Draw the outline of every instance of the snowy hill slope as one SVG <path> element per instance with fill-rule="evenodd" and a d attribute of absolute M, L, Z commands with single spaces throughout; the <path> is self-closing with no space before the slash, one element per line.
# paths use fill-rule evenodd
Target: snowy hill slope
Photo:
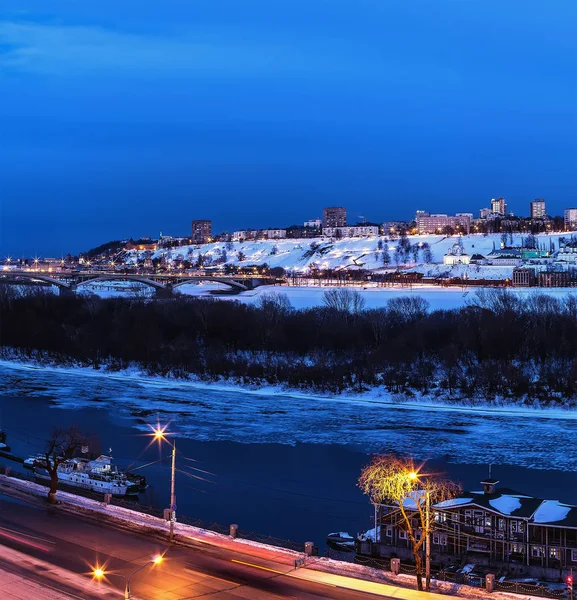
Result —
<path fill-rule="evenodd" d="M 389 267 L 395 267 L 394 254 L 400 240 L 390 240 L 383 236 L 367 238 L 349 238 L 338 240 L 331 240 L 327 238 L 246 241 L 238 242 L 220 242 L 201 245 L 189 245 L 171 249 L 160 249 L 153 254 L 152 259 L 164 257 L 169 264 L 185 260 L 195 264 L 201 254 L 205 265 L 261 266 L 266 264 L 270 267 L 281 267 L 287 270 L 306 272 L 313 264 L 322 269 L 365 269 L 376 270 L 384 267 L 382 247 L 388 253 L 390 261 Z M 416 235 L 408 237 L 410 244 L 420 246 L 415 258 L 412 252 L 407 260 L 399 266 L 408 268 L 425 265 L 425 253 L 422 248 L 424 244 L 429 244 L 432 256 L 432 264 L 442 264 L 444 254 L 457 242 L 457 237 L 447 237 L 439 235 Z M 471 255 L 476 253 L 486 255 L 501 245 L 501 234 L 486 235 L 475 234 L 462 237 L 462 243 L 466 253 Z M 559 238 L 567 234 L 554 234 L 537 236 L 540 245 L 548 249 L 552 243 L 555 248 L 559 248 Z M 142 256 L 142 252 L 133 250 L 126 253 L 126 262 L 133 265 Z M 512 245 L 521 245 L 524 236 L 512 235 Z"/>

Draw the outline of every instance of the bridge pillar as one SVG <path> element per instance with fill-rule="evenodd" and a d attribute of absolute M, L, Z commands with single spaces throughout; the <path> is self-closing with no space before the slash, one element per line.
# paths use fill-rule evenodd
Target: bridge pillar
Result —
<path fill-rule="evenodd" d="M 66 297 L 75 296 L 76 294 L 76 289 L 77 285 L 71 284 L 70 287 L 59 286 L 58 288 L 58 292 L 60 297 Z"/>
<path fill-rule="evenodd" d="M 155 297 L 158 299 L 164 299 L 171 298 L 174 296 L 173 291 L 173 287 L 171 283 L 167 283 L 165 286 L 156 288 Z"/>

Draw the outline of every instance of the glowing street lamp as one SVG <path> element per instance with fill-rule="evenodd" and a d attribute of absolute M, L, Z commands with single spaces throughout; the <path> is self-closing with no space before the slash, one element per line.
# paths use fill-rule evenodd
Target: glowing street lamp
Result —
<path fill-rule="evenodd" d="M 165 442 L 169 444 L 172 448 L 171 465 L 171 481 L 170 504 L 170 522 L 169 539 L 172 541 L 174 537 L 174 524 L 176 520 L 176 500 L 175 491 L 176 451 L 175 442 L 170 442 L 167 438 L 165 433 L 167 426 L 162 427 L 158 426 L 153 431 L 153 438 L 160 443 Z"/>
<path fill-rule="evenodd" d="M 122 577 L 125 581 L 125 589 L 124 596 L 125 600 L 129 600 L 131 598 L 130 585 L 131 580 L 134 575 L 148 566 L 154 565 L 158 565 L 163 562 L 164 559 L 162 554 L 157 554 L 151 558 L 148 562 L 138 568 L 128 575 L 117 573 L 109 573 L 103 567 L 97 566 L 92 570 L 93 577 L 97 580 L 101 580 L 111 576 Z"/>
<path fill-rule="evenodd" d="M 427 486 L 425 490 L 426 498 L 426 511 L 425 515 L 426 537 L 425 575 L 428 589 L 430 578 L 430 508 L 430 492 Z M 409 480 L 414 481 L 419 480 L 419 473 L 415 471 L 410 471 L 407 476 Z"/>

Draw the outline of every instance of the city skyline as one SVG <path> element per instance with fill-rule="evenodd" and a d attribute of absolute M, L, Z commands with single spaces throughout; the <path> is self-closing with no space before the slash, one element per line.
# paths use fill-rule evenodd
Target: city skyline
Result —
<path fill-rule="evenodd" d="M 213 226 L 213 218 L 179 222 L 177 231 L 162 231 L 124 235 L 106 239 L 96 238 L 92 246 L 85 246 L 79 249 L 64 249 L 59 252 L 39 251 L 10 252 L 0 253 L 0 260 L 8 258 L 30 258 L 63 257 L 69 254 L 80 254 L 107 242 L 151 239 L 155 240 L 165 236 L 179 238 L 189 238 L 197 243 L 208 243 L 211 235 L 216 236 L 229 235 L 234 241 L 236 233 L 253 230 L 284 231 L 291 227 L 310 227 L 319 229 L 319 237 L 323 228 L 323 217 L 327 211 L 344 211 L 344 220 L 340 225 L 344 227 L 371 225 L 381 226 L 393 222 L 415 223 L 415 229 L 419 230 L 419 215 L 433 218 L 440 217 L 451 219 L 466 217 L 473 221 L 480 219 L 482 221 L 492 214 L 491 209 L 484 206 L 470 211 L 457 209 L 456 216 L 446 211 L 419 208 L 410 215 L 394 219 L 381 216 L 373 219 L 364 215 L 353 215 L 345 207 L 322 207 L 319 211 L 320 217 L 316 215 L 305 219 L 302 215 L 289 223 L 276 223 L 272 225 L 251 225 L 243 227 L 235 224 L 229 229 L 219 229 Z M 568 215 L 577 212 L 577 208 L 570 206 L 561 210 L 559 215 L 548 210 L 549 204 L 544 198 L 536 198 L 527 203 L 528 210 L 514 212 L 505 197 L 491 198 L 486 204 L 494 205 L 503 201 L 507 213 L 499 215 L 503 220 L 511 216 L 522 219 L 559 218 L 568 222 Z M 548 206 L 545 213 L 536 217 L 532 216 L 533 207 L 535 203 Z M 572 215 L 569 219 L 572 225 L 569 231 L 574 229 L 574 219 Z M 206 231 L 199 229 L 203 224 L 207 227 Z M 312 225 L 316 220 L 319 225 Z M 192 233 L 190 227 L 192 221 Z"/>
<path fill-rule="evenodd" d="M 407 219 L 418 207 L 448 213 L 477 210 L 499 194 L 518 215 L 532 199 L 544 197 L 553 215 L 577 203 L 577 84 L 573 67 L 577 48 L 571 25 L 577 17 L 577 6 L 571 2 L 558 2 L 553 12 L 538 2 L 434 3 L 410 2 L 399 5 L 344 0 L 330 5 L 300 1 L 274 3 L 255 0 L 241 4 L 224 0 L 204 5 L 186 5 L 169 0 L 161 12 L 129 1 L 120 6 L 104 0 L 97 8 L 57 1 L 51 9 L 38 0 L 28 1 L 26 13 L 15 0 L 6 0 L 0 18 L 3 111 L 0 180 L 1 207 L 0 254 L 56 254 L 84 249 L 108 239 L 186 232 L 191 218 L 211 218 L 216 232 L 254 226 L 273 227 L 319 217 L 323 206 L 346 206 L 353 222 L 361 215 L 370 219 Z"/>

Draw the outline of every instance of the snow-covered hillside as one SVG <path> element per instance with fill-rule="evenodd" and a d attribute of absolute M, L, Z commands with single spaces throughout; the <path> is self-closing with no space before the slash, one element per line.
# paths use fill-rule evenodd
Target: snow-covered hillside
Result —
<path fill-rule="evenodd" d="M 417 252 L 409 251 L 407 259 L 397 266 L 395 254 L 400 240 L 390 240 L 386 237 L 354 238 L 331 240 L 325 238 L 309 239 L 268 240 L 234 242 L 221 242 L 202 245 L 191 245 L 170 249 L 161 249 L 152 254 L 152 259 L 165 258 L 168 264 L 186 260 L 194 265 L 201 255 L 205 266 L 225 265 L 243 266 L 264 265 L 302 272 L 307 271 L 313 264 L 322 269 L 366 269 L 375 270 L 384 268 L 384 253 L 388 253 L 389 267 L 414 268 L 418 266 L 420 271 L 433 275 L 439 273 L 439 268 L 431 266 L 442 264 L 444 255 L 456 242 L 458 238 L 436 235 L 417 235 L 407 237 L 412 247 L 418 246 Z M 501 245 L 501 234 L 485 235 L 478 234 L 462 237 L 464 251 L 471 255 L 476 254 L 486 255 Z M 510 277 L 512 268 L 502 272 L 502 267 L 492 268 L 484 267 L 482 275 L 473 275 L 478 269 L 474 266 L 468 269 L 471 278 L 495 278 Z M 551 243 L 558 249 L 561 234 L 537 235 L 540 246 L 550 249 Z M 143 252 L 133 250 L 126 253 L 125 262 L 133 264 L 145 256 Z M 524 236 L 514 235 L 507 242 L 512 245 L 522 245 Z M 423 250 L 429 244 L 431 257 Z M 444 267 L 443 272 L 450 271 L 450 267 Z M 427 264 L 426 258 L 431 258 Z"/>

